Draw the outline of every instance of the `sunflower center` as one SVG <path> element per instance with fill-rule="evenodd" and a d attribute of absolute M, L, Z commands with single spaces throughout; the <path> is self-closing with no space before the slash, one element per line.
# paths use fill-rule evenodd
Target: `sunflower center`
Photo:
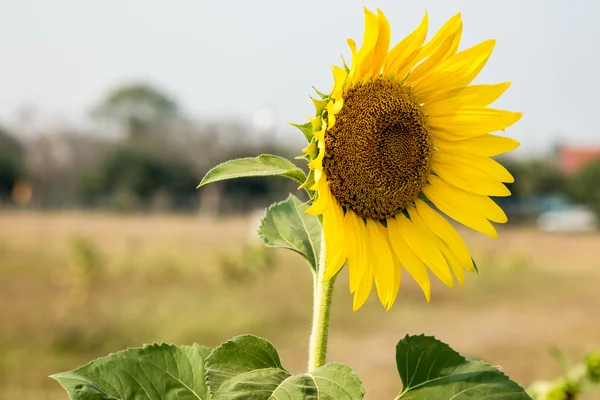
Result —
<path fill-rule="evenodd" d="M 378 79 L 352 88 L 344 95 L 344 105 L 336 117 L 335 125 L 325 133 L 325 154 L 323 165 L 333 195 L 342 206 L 353 211 L 361 217 L 380 220 L 397 215 L 416 199 L 427 179 L 430 169 L 432 145 L 426 120 L 418 105 L 412 99 L 407 89 L 401 85 L 387 80 Z"/>

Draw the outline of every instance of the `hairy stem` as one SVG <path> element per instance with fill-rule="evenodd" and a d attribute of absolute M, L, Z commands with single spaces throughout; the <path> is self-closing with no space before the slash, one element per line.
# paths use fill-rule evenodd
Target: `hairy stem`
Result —
<path fill-rule="evenodd" d="M 335 276 L 328 281 L 322 282 L 325 272 L 326 265 L 325 244 L 323 234 L 322 236 L 320 258 L 318 267 L 318 271 L 314 275 L 314 297 L 313 314 L 312 329 L 309 346 L 309 353 L 308 370 L 309 372 L 325 364 L 326 358 L 332 299 L 335 280 Z"/>

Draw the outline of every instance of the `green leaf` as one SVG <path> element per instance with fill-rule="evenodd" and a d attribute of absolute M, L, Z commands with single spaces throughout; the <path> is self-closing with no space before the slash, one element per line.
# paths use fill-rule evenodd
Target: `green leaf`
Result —
<path fill-rule="evenodd" d="M 290 374 L 283 370 L 277 369 L 260 369 L 239 374 L 224 382 L 220 388 L 213 392 L 213 400 L 266 400 L 271 399 L 274 392 L 280 385 Z"/>
<path fill-rule="evenodd" d="M 285 201 L 281 202 L 275 203 L 268 208 L 261 222 L 258 232 L 265 245 L 272 247 L 286 248 L 296 252 L 303 256 L 314 270 L 318 269 L 321 235 L 321 225 L 317 216 L 311 215 L 305 213 L 308 206 L 302 203 L 297 197 L 290 195 Z"/>
<path fill-rule="evenodd" d="M 359 400 L 363 398 L 364 390 L 359 378 L 348 366 L 341 364 L 328 364 L 315 370 L 310 373 L 293 376 L 283 368 L 276 350 L 268 341 L 249 335 L 235 337 L 216 349 L 207 360 L 207 381 L 213 394 L 213 400 Z"/>
<path fill-rule="evenodd" d="M 229 379 L 249 371 L 265 369 L 271 369 L 280 370 L 289 375 L 282 367 L 277 351 L 267 340 L 250 335 L 242 335 L 234 338 L 224 343 L 213 351 L 206 361 L 206 378 L 209 386 L 213 392 L 220 388 L 223 383 Z"/>
<path fill-rule="evenodd" d="M 365 391 L 359 378 L 349 366 L 343 364 L 331 363 L 323 366 L 309 373 L 293 376 L 282 382 L 280 386 L 274 391 L 271 398 L 279 400 L 294 400 L 298 399 L 323 400 L 356 400 L 363 399 Z"/>
<path fill-rule="evenodd" d="M 474 399 L 505 400 L 525 400 L 530 398 L 521 387 L 507 377 L 497 368 L 481 361 L 469 361 L 445 344 L 432 337 L 420 336 L 407 336 L 398 343 L 396 349 L 396 361 L 399 374 L 403 384 L 403 389 L 397 399 L 408 400 L 459 400 Z"/>
<path fill-rule="evenodd" d="M 63 386 L 72 400 L 147 400 L 206 400 L 210 398 L 204 376 L 205 370 L 205 358 L 211 353 L 209 349 L 196 345 L 179 347 L 167 344 L 154 344 L 126 350 L 95 360 L 84 366 L 75 370 L 56 374 L 51 376 Z"/>
<path fill-rule="evenodd" d="M 213 168 L 207 173 L 198 186 L 199 187 L 215 182 L 230 179 L 249 177 L 280 176 L 290 178 L 301 184 L 304 183 L 306 177 L 304 171 L 285 158 L 273 155 L 268 155 L 264 154 L 254 158 L 250 157 L 231 160 L 220 164 Z"/>

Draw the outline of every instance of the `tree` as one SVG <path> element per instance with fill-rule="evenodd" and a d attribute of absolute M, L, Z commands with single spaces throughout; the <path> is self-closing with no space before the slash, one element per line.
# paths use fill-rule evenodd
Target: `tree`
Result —
<path fill-rule="evenodd" d="M 584 166 L 573 178 L 569 183 L 568 187 L 570 196 L 576 201 L 590 205 L 595 211 L 600 218 L 600 160 L 596 160 Z"/>
<path fill-rule="evenodd" d="M 557 169 L 552 160 L 536 159 L 525 161 L 519 161 L 507 159 L 502 162 L 515 178 L 515 182 L 507 185 L 513 194 L 513 198 L 517 199 L 534 196 L 560 194 L 564 194 L 566 190 L 566 177 Z"/>
<path fill-rule="evenodd" d="M 197 198 L 196 188 L 198 181 L 197 175 L 189 165 L 183 161 L 163 158 L 156 154 L 130 146 L 121 146 L 112 151 L 95 170 L 83 176 L 81 187 L 83 200 L 87 203 L 96 203 L 105 199 L 113 200 L 124 193 L 129 193 L 134 197 L 134 201 L 139 202 L 143 205 L 148 205 L 156 196 L 161 194 L 168 195 L 174 203 L 184 203 Z"/>
<path fill-rule="evenodd" d="M 109 92 L 101 103 L 94 111 L 95 116 L 117 124 L 127 135 L 131 139 L 140 139 L 165 128 L 168 124 L 178 117 L 180 112 L 179 107 L 175 100 L 162 91 L 147 83 L 134 83 L 118 87 Z"/>
<path fill-rule="evenodd" d="M 16 183 L 25 177 L 26 171 L 24 150 L 18 141 L 12 137 L 6 132 L 0 129 L 0 203 L 9 198 Z"/>

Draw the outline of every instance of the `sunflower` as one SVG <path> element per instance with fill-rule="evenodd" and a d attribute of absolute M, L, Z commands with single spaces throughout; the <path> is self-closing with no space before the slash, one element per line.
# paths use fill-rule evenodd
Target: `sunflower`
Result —
<path fill-rule="evenodd" d="M 505 213 L 489 196 L 509 196 L 510 192 L 503 183 L 514 182 L 511 174 L 491 157 L 513 150 L 519 145 L 518 141 L 489 133 L 504 129 L 518 121 L 522 114 L 487 107 L 509 87 L 510 82 L 488 85 L 469 85 L 490 58 L 495 41 L 489 40 L 458 52 L 462 29 L 460 13 L 451 18 L 429 41 L 425 42 L 428 25 L 427 13 L 417 28 L 390 50 L 391 29 L 385 15 L 379 10 L 375 13 L 365 9 L 365 30 L 362 45 L 359 50 L 351 38 L 348 42 L 352 55 L 351 65 L 332 66 L 334 85 L 329 95 L 318 92 L 320 99 L 313 99 L 317 112 L 307 125 L 309 144 L 305 149 L 311 171 L 304 186 L 314 191 L 314 200 L 307 213 L 322 216 L 326 255 L 325 280 L 332 278 L 348 262 L 350 291 L 354 294 L 353 309 L 359 309 L 368 297 L 374 282 L 380 302 L 388 310 L 398 295 L 403 268 L 419 284 L 429 302 L 431 293 L 430 272 L 449 287 L 463 283 L 465 272 L 476 270 L 469 250 L 455 229 L 441 213 L 468 227 L 497 239 L 495 228 L 490 222 L 503 223 L 507 221 Z"/>

